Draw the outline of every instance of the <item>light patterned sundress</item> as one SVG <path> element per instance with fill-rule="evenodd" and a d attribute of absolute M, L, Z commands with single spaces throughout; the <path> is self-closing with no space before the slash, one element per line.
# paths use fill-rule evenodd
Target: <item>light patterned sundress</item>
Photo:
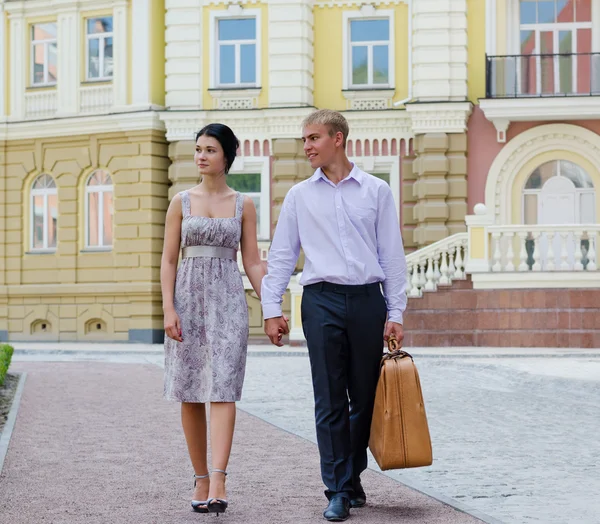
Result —
<path fill-rule="evenodd" d="M 247 304 L 242 278 L 236 260 L 208 257 L 191 257 L 182 259 L 177 272 L 174 297 L 175 310 L 180 318 L 183 342 L 178 342 L 165 336 L 165 368 L 164 395 L 166 399 L 183 402 L 231 402 L 240 400 L 245 373 L 249 329 Z M 230 218 L 213 218 L 190 215 L 190 197 L 187 191 L 180 192 L 182 208 L 181 247 L 206 245 L 238 249 L 242 230 L 243 195 L 238 193 L 236 197 L 235 216 Z"/>

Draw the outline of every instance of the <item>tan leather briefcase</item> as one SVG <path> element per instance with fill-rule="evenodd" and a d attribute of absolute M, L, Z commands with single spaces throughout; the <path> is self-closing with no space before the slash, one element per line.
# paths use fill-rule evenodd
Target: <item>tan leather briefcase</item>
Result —
<path fill-rule="evenodd" d="M 389 339 L 389 353 L 384 353 L 381 363 L 381 369 L 376 394 L 369 445 L 372 453 L 379 466 L 383 470 L 419 467 L 431 465 L 433 461 L 430 436 L 418 372 L 411 355 L 399 349 L 397 339 Z"/>

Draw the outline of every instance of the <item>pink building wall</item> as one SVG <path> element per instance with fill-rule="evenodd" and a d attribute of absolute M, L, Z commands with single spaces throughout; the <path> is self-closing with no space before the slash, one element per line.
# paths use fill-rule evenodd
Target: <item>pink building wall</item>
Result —
<path fill-rule="evenodd" d="M 600 135 L 600 120 L 551 121 L 521 122 L 512 122 L 506 134 L 507 138 L 506 143 L 498 143 L 496 130 L 492 122 L 488 121 L 479 106 L 475 106 L 468 124 L 468 157 L 467 162 L 468 178 L 468 213 L 472 215 L 474 204 L 485 202 L 485 186 L 489 170 L 494 160 L 503 148 L 509 144 L 511 140 L 523 132 L 532 128 L 553 123 L 566 123 L 580 126 Z"/>

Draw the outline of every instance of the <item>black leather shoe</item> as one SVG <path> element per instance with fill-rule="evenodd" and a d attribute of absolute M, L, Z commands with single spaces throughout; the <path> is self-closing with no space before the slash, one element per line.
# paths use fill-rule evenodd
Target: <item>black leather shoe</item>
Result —
<path fill-rule="evenodd" d="M 359 479 L 358 484 L 355 484 L 354 492 L 350 500 L 350 504 L 351 508 L 359 508 L 365 506 L 366 502 L 366 495 L 361 483 Z"/>
<path fill-rule="evenodd" d="M 350 501 L 345 495 L 334 495 L 329 502 L 329 503 L 323 514 L 324 518 L 329 521 L 337 522 L 344 521 L 350 516 Z"/>

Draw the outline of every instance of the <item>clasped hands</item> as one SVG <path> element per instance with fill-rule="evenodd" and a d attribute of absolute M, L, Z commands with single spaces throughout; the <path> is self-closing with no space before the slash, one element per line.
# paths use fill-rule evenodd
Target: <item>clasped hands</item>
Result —
<path fill-rule="evenodd" d="M 283 335 L 289 334 L 288 318 L 284 316 L 270 318 L 265 320 L 264 329 L 266 334 L 274 345 L 281 347 L 283 346 L 282 339 Z M 404 336 L 402 324 L 395 322 L 388 321 L 385 328 L 384 335 L 385 342 L 389 341 L 390 337 L 395 337 L 400 348 L 402 346 Z"/>

